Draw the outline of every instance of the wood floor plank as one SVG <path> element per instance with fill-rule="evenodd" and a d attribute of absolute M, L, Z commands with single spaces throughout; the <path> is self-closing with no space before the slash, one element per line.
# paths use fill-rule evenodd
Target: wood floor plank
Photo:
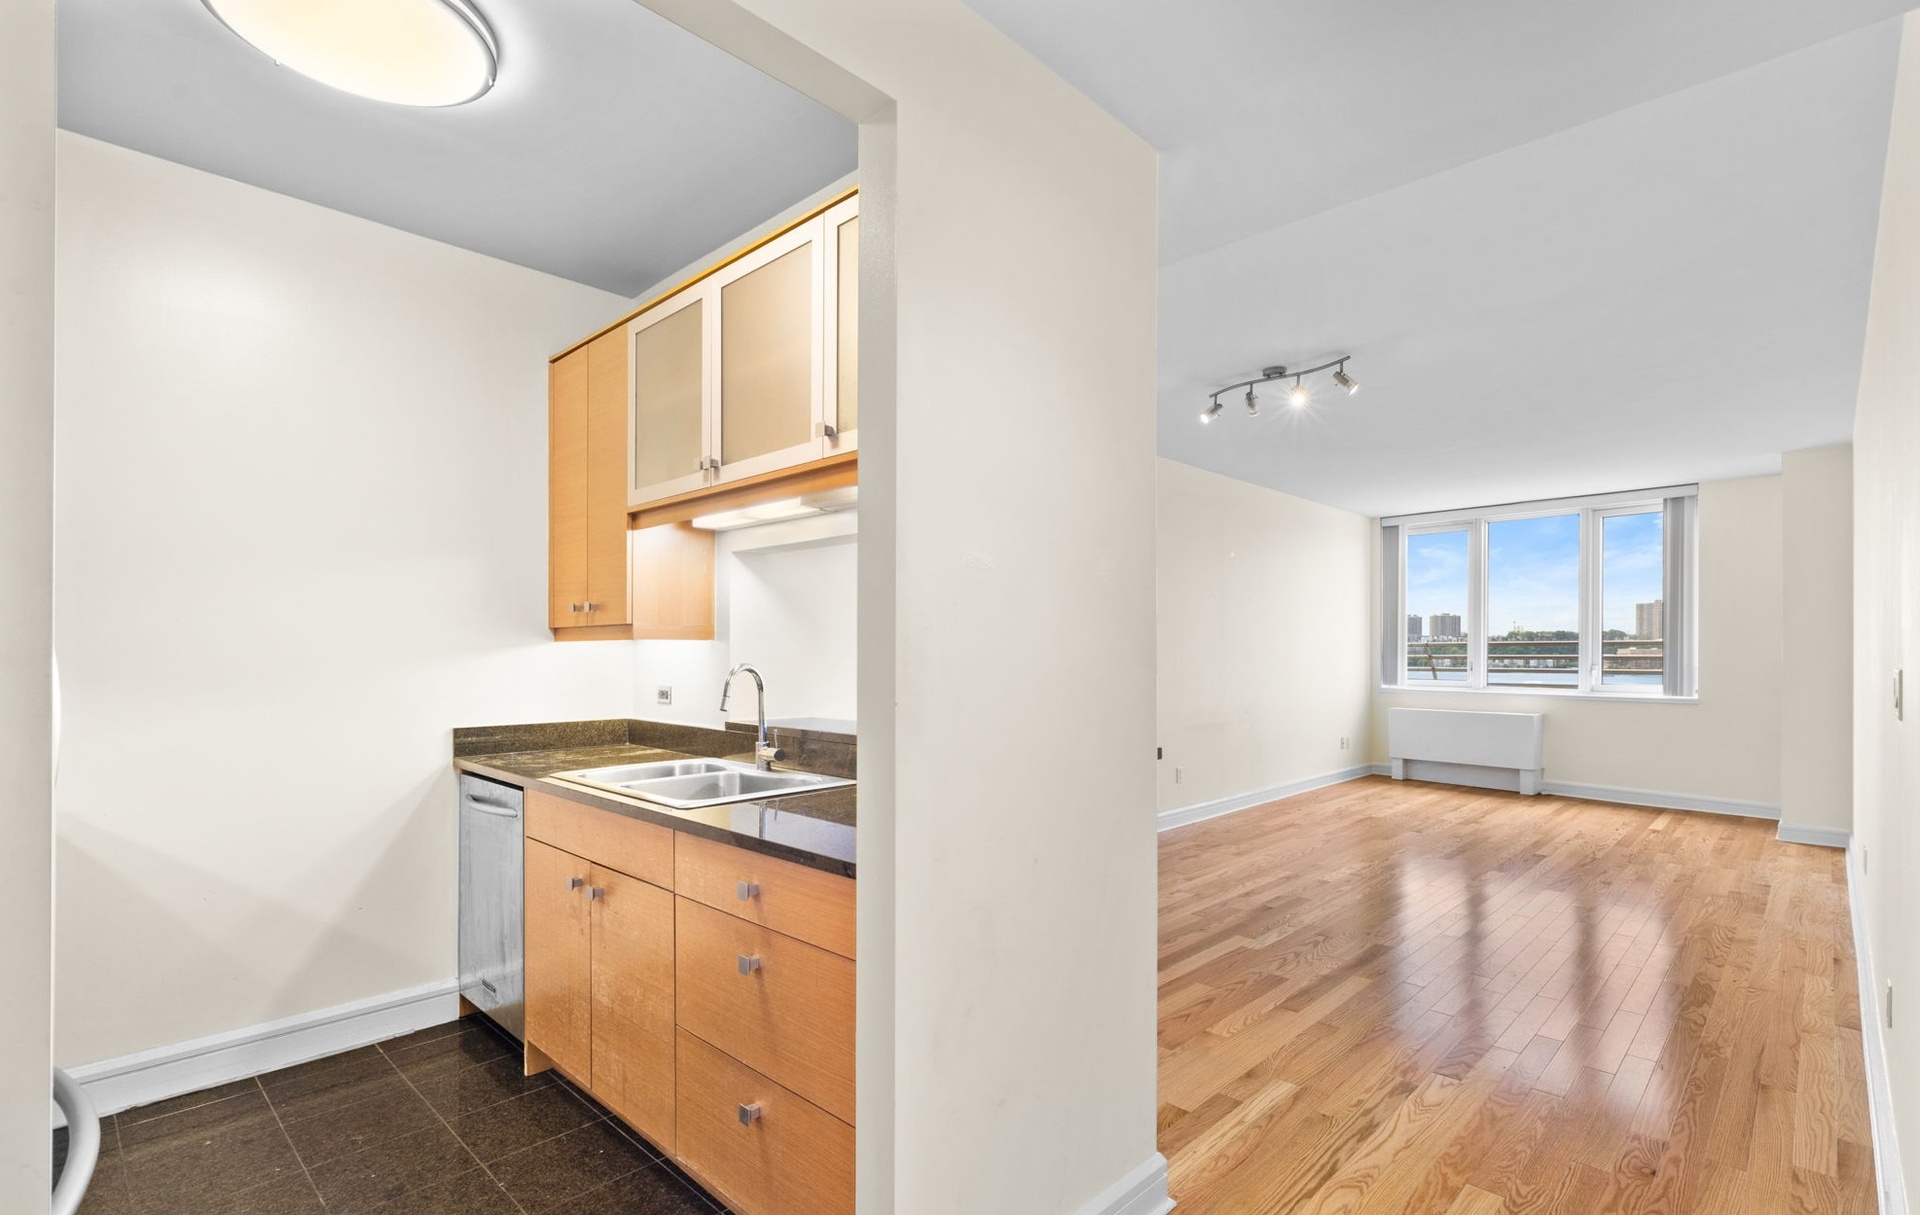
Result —
<path fill-rule="evenodd" d="M 1874 1181 L 1844 868 L 1827 850 L 1777 842 L 1768 822 L 1365 778 L 1161 835 L 1160 1137 L 1180 1209 L 1190 1215 L 1538 1215 L 1874 1212 Z"/>

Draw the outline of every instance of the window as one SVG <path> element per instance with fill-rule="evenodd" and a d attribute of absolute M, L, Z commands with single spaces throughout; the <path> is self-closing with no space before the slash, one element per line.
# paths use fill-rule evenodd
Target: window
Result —
<path fill-rule="evenodd" d="M 1391 686 L 1682 697 L 1693 696 L 1694 486 L 1382 520 L 1383 682 Z"/>

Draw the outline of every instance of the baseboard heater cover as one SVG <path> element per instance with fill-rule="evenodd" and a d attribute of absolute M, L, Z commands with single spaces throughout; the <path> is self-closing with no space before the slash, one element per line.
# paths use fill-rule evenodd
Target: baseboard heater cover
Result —
<path fill-rule="evenodd" d="M 1391 776 L 1396 780 L 1413 779 L 1512 791 L 1528 795 L 1538 794 L 1543 776 L 1544 714 L 1396 708 L 1388 709 L 1388 746 Z"/>

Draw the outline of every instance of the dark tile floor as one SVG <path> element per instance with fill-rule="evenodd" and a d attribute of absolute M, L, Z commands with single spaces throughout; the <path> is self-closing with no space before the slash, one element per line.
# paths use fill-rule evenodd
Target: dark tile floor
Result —
<path fill-rule="evenodd" d="M 477 1019 L 439 1026 L 369 1047 L 119 1113 L 103 1120 L 101 1158 L 80 1215 L 532 1215 L 563 1209 L 570 1215 L 714 1215 L 723 1208 L 588 1097 L 551 1073 L 523 1078 L 516 1044 Z M 55 1136 L 55 1168 L 63 1155 L 64 1136 Z"/>

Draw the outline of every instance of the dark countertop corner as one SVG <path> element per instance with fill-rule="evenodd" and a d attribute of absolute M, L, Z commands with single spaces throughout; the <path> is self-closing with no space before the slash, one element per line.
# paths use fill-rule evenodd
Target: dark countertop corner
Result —
<path fill-rule="evenodd" d="M 658 723 L 605 721 L 455 730 L 454 768 L 523 788 L 536 786 L 574 801 L 853 878 L 857 817 L 856 785 L 774 799 L 733 803 L 696 810 L 674 810 L 552 779 L 553 773 L 614 765 L 703 757 L 753 762 L 753 734 Z M 779 743 L 791 752 L 787 766 L 834 775 L 855 775 L 855 745 L 847 736 L 781 729 Z M 500 750 L 477 750 L 488 744 Z"/>

